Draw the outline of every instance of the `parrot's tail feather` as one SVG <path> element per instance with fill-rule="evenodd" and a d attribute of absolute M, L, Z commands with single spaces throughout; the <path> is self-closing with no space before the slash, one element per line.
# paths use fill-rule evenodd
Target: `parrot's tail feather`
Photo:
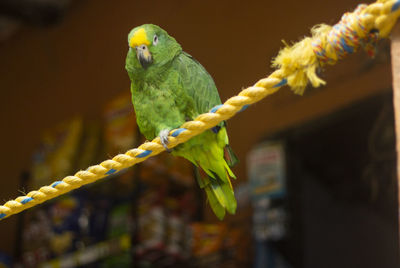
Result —
<path fill-rule="evenodd" d="M 212 190 L 213 188 L 214 193 L 222 193 L 223 200 L 224 206 L 230 214 L 235 214 L 236 210 L 237 204 L 231 183 L 229 178 L 227 175 L 227 179 L 228 183 L 219 179 L 215 180 L 211 180 Z"/>
<path fill-rule="evenodd" d="M 229 175 L 228 171 L 226 169 L 226 179 L 222 180 L 216 173 L 212 172 L 213 176 L 214 177 L 210 177 L 205 171 L 202 170 L 197 172 L 198 175 L 197 178 L 200 187 L 205 189 L 211 207 L 214 212 L 219 219 L 222 220 L 225 214 L 225 209 L 231 214 L 235 214 L 237 206 L 237 203 L 234 194 Z"/>
<path fill-rule="evenodd" d="M 206 191 L 208 199 L 213 211 L 219 219 L 223 218 L 226 212 L 234 214 L 236 210 L 237 204 L 234 194 L 231 182 L 231 178 L 236 178 L 229 166 L 237 162 L 237 158 L 230 147 L 225 145 L 229 143 L 225 128 L 221 128 L 217 135 L 211 131 L 208 131 L 183 144 L 177 149 L 172 152 L 172 154 L 184 157 L 193 163 L 197 167 L 196 178 L 200 187 Z"/>
<path fill-rule="evenodd" d="M 211 189 L 211 187 L 206 187 L 205 189 L 208 199 L 208 200 L 213 211 L 218 218 L 219 220 L 223 220 L 223 219 L 225 215 L 225 208 L 220 204 L 215 195 Z"/>
<path fill-rule="evenodd" d="M 228 165 L 231 167 L 235 166 L 239 161 L 237 157 L 233 151 L 230 145 L 228 143 L 224 148 L 224 158 Z"/>
<path fill-rule="evenodd" d="M 235 180 L 236 178 L 236 177 L 232 171 L 231 170 L 228 164 L 225 162 L 224 164 L 226 172 L 227 170 L 226 178 L 227 176 L 227 180 L 230 184 L 232 189 L 231 181 L 230 183 L 230 177 L 234 178 Z"/>

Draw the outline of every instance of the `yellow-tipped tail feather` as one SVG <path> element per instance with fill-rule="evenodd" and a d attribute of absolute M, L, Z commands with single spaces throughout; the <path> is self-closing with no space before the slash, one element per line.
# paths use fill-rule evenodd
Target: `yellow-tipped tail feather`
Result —
<path fill-rule="evenodd" d="M 203 188 L 206 192 L 209 203 L 213 211 L 217 217 L 221 220 L 225 217 L 225 210 L 231 214 L 235 214 L 237 206 L 237 203 L 234 194 L 233 188 L 230 179 L 229 174 L 233 172 L 225 170 L 225 180 L 220 179 L 220 178 L 215 172 L 213 177 L 208 176 L 205 171 L 201 176 L 199 171 L 198 173 L 197 180 L 201 188 Z"/>

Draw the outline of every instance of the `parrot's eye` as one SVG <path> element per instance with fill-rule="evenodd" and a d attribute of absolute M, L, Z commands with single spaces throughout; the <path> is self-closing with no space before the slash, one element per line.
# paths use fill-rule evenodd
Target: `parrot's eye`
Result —
<path fill-rule="evenodd" d="M 158 40 L 159 40 L 157 35 L 154 35 L 153 40 L 153 45 L 157 45 L 158 44 Z"/>

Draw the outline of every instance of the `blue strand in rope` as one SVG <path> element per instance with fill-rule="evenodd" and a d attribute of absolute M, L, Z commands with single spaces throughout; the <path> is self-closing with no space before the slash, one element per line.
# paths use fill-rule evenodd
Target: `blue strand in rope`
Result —
<path fill-rule="evenodd" d="M 215 113 L 219 108 L 223 106 L 223 104 L 220 104 L 214 107 L 210 110 L 210 113 Z"/>
<path fill-rule="evenodd" d="M 55 182 L 50 186 L 54 188 L 61 183 L 63 183 L 63 181 L 57 181 Z"/>
<path fill-rule="evenodd" d="M 112 168 L 107 172 L 104 174 L 109 175 L 114 173 L 118 170 Z"/>
<path fill-rule="evenodd" d="M 7 214 L 1 213 L 0 214 L 0 219 L 4 218 L 6 215 Z"/>
<path fill-rule="evenodd" d="M 181 132 L 188 130 L 185 128 L 180 128 L 176 130 L 171 134 L 172 137 L 176 137 L 181 133 L 183 133 Z"/>
<path fill-rule="evenodd" d="M 400 4 L 400 0 L 399 0 L 397 1 L 393 4 L 393 5 L 391 9 L 391 12 L 393 12 L 397 10 L 398 8 L 399 10 Z"/>
<path fill-rule="evenodd" d="M 147 156 L 153 152 L 150 150 L 146 150 L 144 151 L 136 156 L 136 157 L 141 158 L 143 158 Z"/>
<path fill-rule="evenodd" d="M 287 84 L 287 79 L 285 78 L 283 79 L 277 84 L 272 87 L 274 88 L 283 86 Z"/>
<path fill-rule="evenodd" d="M 340 42 L 344 50 L 350 54 L 352 54 L 354 51 L 354 49 L 346 43 L 345 39 L 342 36 L 341 41 L 342 42 Z"/>
<path fill-rule="evenodd" d="M 238 112 L 242 112 L 247 109 L 250 105 L 248 104 L 244 105 L 242 107 Z"/>
<path fill-rule="evenodd" d="M 21 201 L 22 204 L 25 204 L 33 200 L 33 198 L 29 197 L 26 198 Z"/>
<path fill-rule="evenodd" d="M 274 88 L 283 86 L 287 84 L 287 79 L 285 78 L 283 79 L 277 84 L 272 87 Z M 219 104 L 221 105 L 218 105 L 214 107 L 210 110 L 210 113 L 215 113 L 219 108 L 223 106 L 223 104 Z M 239 112 L 241 112 L 245 110 L 250 106 L 248 105 L 244 105 Z"/>

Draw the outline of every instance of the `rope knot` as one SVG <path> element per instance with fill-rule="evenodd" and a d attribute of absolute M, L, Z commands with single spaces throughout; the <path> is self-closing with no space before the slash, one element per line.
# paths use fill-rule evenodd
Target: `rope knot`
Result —
<path fill-rule="evenodd" d="M 359 47 L 363 47 L 367 52 L 369 56 L 374 56 L 375 52 L 376 44 L 379 38 L 379 31 L 376 29 L 369 29 L 364 25 L 363 20 L 367 15 L 363 12 L 368 6 L 360 3 L 353 13 L 346 12 L 337 24 L 331 27 L 325 38 L 315 38 L 312 43 L 313 50 L 317 58 L 321 65 L 328 64 L 333 65 L 340 59 L 342 59 L 348 55 L 357 51 Z M 318 32 L 318 27 L 313 31 Z"/>

